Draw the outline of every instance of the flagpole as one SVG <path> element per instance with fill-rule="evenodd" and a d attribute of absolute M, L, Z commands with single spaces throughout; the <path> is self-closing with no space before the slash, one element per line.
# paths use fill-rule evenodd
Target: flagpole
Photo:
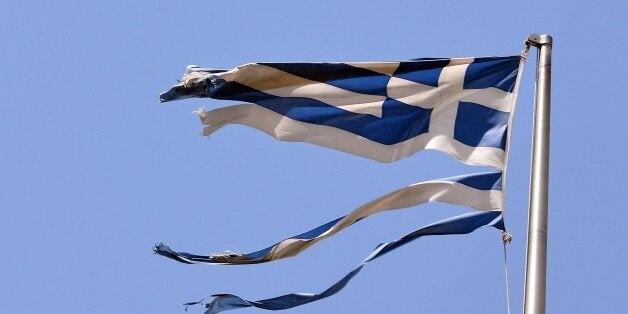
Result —
<path fill-rule="evenodd" d="M 547 249 L 548 191 L 550 128 L 550 104 L 551 82 L 551 53 L 553 40 L 551 36 L 546 34 L 541 35 L 531 34 L 527 40 L 527 44 L 536 47 L 538 51 L 537 58 L 537 74 L 535 100 L 534 129 L 530 185 L 529 213 L 527 247 L 527 256 L 525 280 L 524 314 L 544 314 L 546 307 L 546 271 Z"/>

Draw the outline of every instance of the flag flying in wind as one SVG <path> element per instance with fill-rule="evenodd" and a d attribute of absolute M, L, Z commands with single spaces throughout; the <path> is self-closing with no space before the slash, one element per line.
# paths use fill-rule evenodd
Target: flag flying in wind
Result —
<path fill-rule="evenodd" d="M 384 162 L 390 162 L 405 158 L 423 149 L 433 149 L 445 152 L 462 162 L 473 165 L 483 165 L 503 169 L 509 122 L 516 99 L 515 93 L 521 56 L 502 57 L 426 59 L 396 62 L 344 63 L 249 63 L 231 70 L 216 70 L 189 66 L 181 82 L 160 96 L 162 102 L 192 97 L 207 97 L 216 99 L 242 101 L 246 103 L 198 113 L 206 127 L 203 134 L 209 135 L 227 124 L 242 124 L 258 129 L 280 140 L 308 142 Z"/>
<path fill-rule="evenodd" d="M 501 173 L 481 173 L 479 174 L 469 175 L 433 180 L 414 184 L 390 193 L 365 204 L 346 215 L 303 233 L 281 241 L 267 248 L 246 254 L 233 253 L 223 254 L 197 255 L 184 252 L 176 252 L 163 244 L 159 244 L 154 247 L 154 252 L 186 264 L 251 264 L 268 262 L 296 255 L 319 241 L 332 236 L 347 227 L 369 216 L 380 212 L 411 207 L 425 203 L 435 201 L 468 206 L 480 211 L 502 211 Z"/>
<path fill-rule="evenodd" d="M 383 162 L 391 162 L 405 158 L 424 149 L 439 150 L 452 156 L 460 162 L 497 168 L 500 172 L 474 174 L 417 183 L 397 190 L 358 207 L 346 215 L 298 235 L 280 241 L 266 248 L 254 252 L 201 255 L 175 251 L 163 244 L 157 244 L 153 249 L 155 253 L 186 264 L 250 264 L 263 263 L 294 256 L 320 241 L 367 217 L 385 211 L 397 210 L 435 201 L 471 207 L 479 211 L 444 220 L 419 229 L 395 241 L 382 244 L 358 266 L 330 288 L 319 294 L 295 293 L 258 301 L 247 300 L 231 294 L 220 294 L 205 305 L 207 313 L 250 307 L 272 310 L 288 309 L 328 297 L 340 291 L 369 262 L 422 236 L 470 233 L 480 227 L 489 225 L 504 230 L 502 215 L 503 206 L 502 175 L 506 169 L 509 129 L 512 119 L 523 61 L 521 56 L 438 59 L 434 58 L 395 62 L 347 63 L 250 63 L 231 70 L 219 70 L 189 66 L 181 82 L 159 97 L 162 102 L 194 97 L 241 101 L 245 103 L 198 112 L 205 127 L 203 134 L 208 135 L 229 124 L 241 124 L 260 130 L 280 140 L 307 142 Z M 201 304 L 203 300 L 186 304 Z"/>

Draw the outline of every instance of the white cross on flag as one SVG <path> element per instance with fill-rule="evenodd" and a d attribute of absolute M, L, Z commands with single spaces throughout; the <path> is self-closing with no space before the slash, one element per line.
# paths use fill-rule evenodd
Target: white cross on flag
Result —
<path fill-rule="evenodd" d="M 251 63 L 229 70 L 213 70 L 190 66 L 181 83 L 160 96 L 162 102 L 191 97 L 208 97 L 216 99 L 243 101 L 248 103 L 198 113 L 206 127 L 203 134 L 208 135 L 228 124 L 242 124 L 258 129 L 280 140 L 308 142 L 384 162 L 397 161 L 425 148 L 446 152 L 463 163 L 503 168 L 509 121 L 514 108 L 516 95 L 514 91 L 521 56 L 506 57 L 430 59 L 395 62 L 347 63 Z"/>

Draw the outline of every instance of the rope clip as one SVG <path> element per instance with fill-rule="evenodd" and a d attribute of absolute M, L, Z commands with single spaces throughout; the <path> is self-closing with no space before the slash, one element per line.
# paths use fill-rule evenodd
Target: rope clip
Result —
<path fill-rule="evenodd" d="M 502 231 L 502 238 L 504 245 L 510 243 L 512 240 L 512 235 L 506 231 Z"/>

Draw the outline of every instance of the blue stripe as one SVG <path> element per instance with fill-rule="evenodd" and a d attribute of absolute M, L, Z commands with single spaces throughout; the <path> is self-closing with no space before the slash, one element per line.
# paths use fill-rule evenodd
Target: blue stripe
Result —
<path fill-rule="evenodd" d="M 488 173 L 484 173 L 465 175 L 458 176 L 442 179 L 444 181 L 454 181 L 472 188 L 479 190 L 502 190 L 502 184 L 501 179 L 502 175 L 501 172 L 492 172 Z"/>
<path fill-rule="evenodd" d="M 468 66 L 465 76 L 464 85 L 463 89 L 480 89 L 492 87 L 500 89 L 507 92 L 513 92 L 521 56 L 510 56 L 508 57 L 494 57 L 476 58 L 474 62 Z"/>
<path fill-rule="evenodd" d="M 489 211 L 487 212 L 480 212 L 461 215 L 431 224 L 404 236 L 398 240 L 382 244 L 378 248 L 379 250 L 364 261 L 369 262 L 390 252 L 421 237 L 431 235 L 442 235 L 465 234 L 469 233 L 481 227 L 488 225 L 493 221 L 493 225 L 501 225 L 493 220 L 501 216 L 501 211 Z"/>
<path fill-rule="evenodd" d="M 500 211 L 489 211 L 466 214 L 454 217 L 434 223 L 419 229 L 395 241 L 381 244 L 359 265 L 329 288 L 319 294 L 299 293 L 288 294 L 277 297 L 255 301 L 247 300 L 231 294 L 215 294 L 213 300 L 205 305 L 208 310 L 204 313 L 212 314 L 224 311 L 248 307 L 254 307 L 269 310 L 284 310 L 320 300 L 331 296 L 342 290 L 363 268 L 366 264 L 396 249 L 424 236 L 442 235 L 465 234 L 470 233 L 483 226 L 491 226 L 503 230 L 503 220 Z M 204 300 L 186 303 L 186 307 L 192 305 L 201 304 Z"/>
<path fill-rule="evenodd" d="M 359 93 L 365 94 L 386 96 L 387 89 L 387 85 L 390 79 L 390 76 L 375 72 L 367 69 L 354 67 L 350 65 L 341 63 L 258 63 L 267 66 L 298 76 L 311 80 L 327 84 L 347 90 Z"/>
<path fill-rule="evenodd" d="M 393 99 L 386 99 L 383 105 L 382 118 L 367 114 L 360 114 L 351 112 L 335 107 L 314 99 L 301 97 L 279 97 L 265 93 L 236 82 L 229 82 L 214 77 L 213 84 L 207 89 L 207 96 L 215 99 L 244 101 L 254 103 L 272 111 L 299 121 L 338 128 L 353 133 L 384 145 L 393 145 L 407 140 L 428 131 L 430 117 L 432 109 L 425 109 L 420 107 L 408 105 Z"/>
<path fill-rule="evenodd" d="M 492 147 L 505 149 L 509 116 L 509 112 L 504 112 L 489 108 L 482 105 L 469 102 L 459 102 L 454 131 L 454 139 L 464 144 L 474 147 Z"/>
<path fill-rule="evenodd" d="M 413 61 L 401 62 L 394 74 L 394 76 L 415 82 L 436 87 L 438 86 L 439 77 L 443 67 L 447 66 L 451 59 L 420 59 L 420 61 Z"/>

